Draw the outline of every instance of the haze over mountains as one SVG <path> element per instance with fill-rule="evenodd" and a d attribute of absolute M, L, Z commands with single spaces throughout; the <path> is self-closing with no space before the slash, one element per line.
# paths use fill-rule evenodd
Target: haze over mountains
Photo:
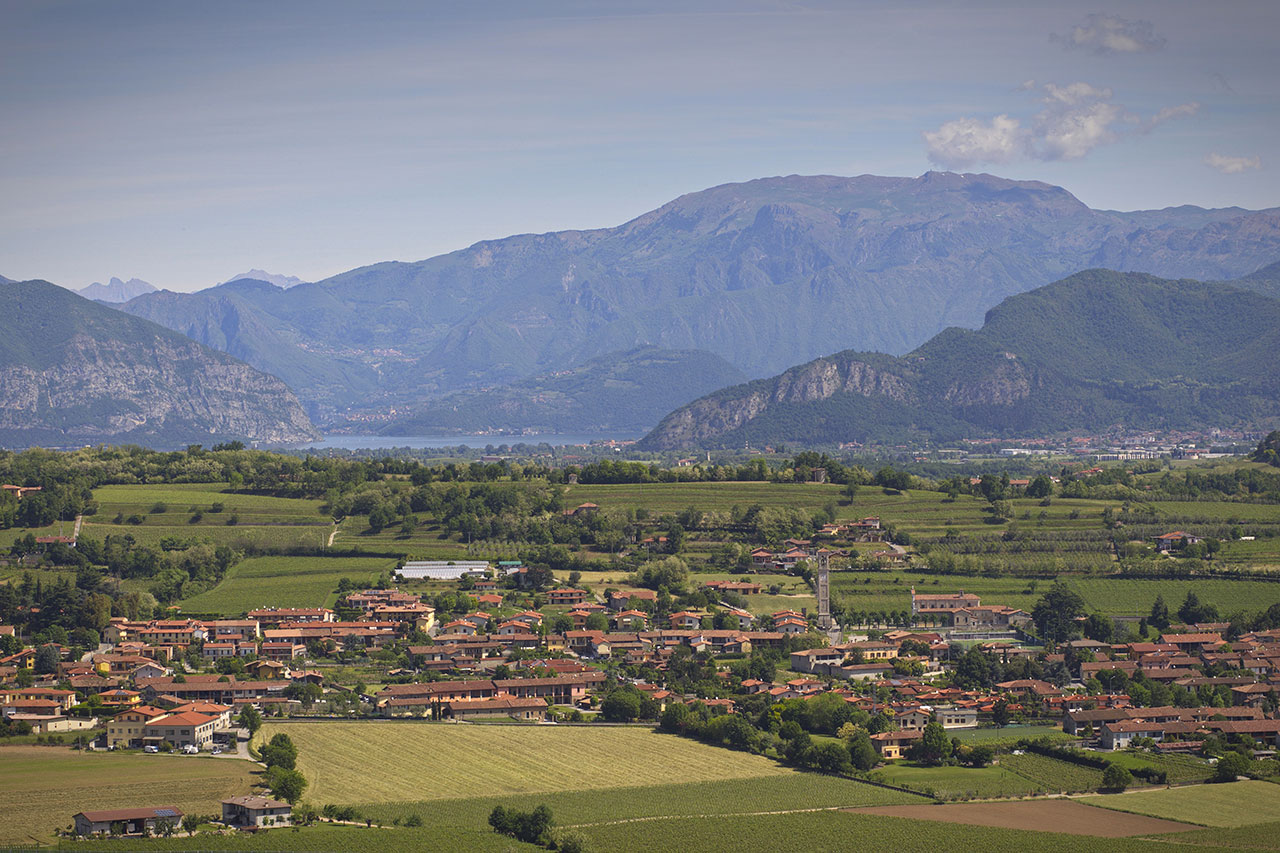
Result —
<path fill-rule="evenodd" d="M 377 424 L 387 434 L 505 430 L 636 432 L 663 421 L 645 443 L 654 448 L 776 440 L 825 442 L 907 435 L 938 440 L 966 435 L 1087 428 L 1125 422 L 1169 425 L 1272 417 L 1274 408 L 1244 379 L 1274 374 L 1280 267 L 1262 268 L 1280 257 L 1280 210 L 1175 208 L 1125 213 L 1090 209 L 1062 188 L 989 176 L 930 172 L 918 178 L 793 176 L 726 185 L 690 194 L 616 228 L 508 237 L 415 263 L 384 262 L 309 284 L 255 269 L 195 294 L 159 291 L 136 279 L 86 287 L 102 302 L 145 290 L 115 308 L 187 336 L 107 322 L 113 309 L 82 300 L 65 302 L 6 284 L 19 329 L 0 364 L 17 383 L 5 391 L 36 429 L 63 436 L 230 434 L 287 442 L 314 434 L 297 400 L 316 421 L 330 426 Z M 67 311 L 61 343 L 34 361 L 43 333 L 28 305 Z M 102 377 L 85 406 L 72 401 L 69 387 Z M 1097 271 L 1043 287 L 1080 271 L 1103 267 L 1152 274 L 1119 276 Z M 1193 325 L 1149 325 L 1146 318 L 1167 316 Z M 717 391 L 746 379 L 779 373 L 775 378 Z M 1126 351 L 1131 333 L 1152 344 Z M 1229 287 L 1182 279 L 1236 279 Z M 3 428 L 20 429 L 22 418 L 14 413 Z M 188 338 L 205 347 L 174 348 Z"/>
<path fill-rule="evenodd" d="M 843 348 L 905 354 L 948 326 L 974 326 L 1003 299 L 1092 267 L 1133 270 L 1174 278 L 1225 279 L 1247 274 L 1280 257 L 1280 211 L 1183 207 L 1130 213 L 1092 210 L 1062 188 L 989 176 L 930 172 L 918 178 L 793 176 L 726 185 L 690 194 L 615 228 L 508 237 L 415 263 L 385 262 L 286 289 L 244 279 L 192 294 L 150 293 L 121 307 L 238 357 L 287 381 L 313 414 L 328 421 L 339 407 L 402 405 L 453 391 L 498 385 L 580 366 L 590 359 L 643 346 L 712 352 L 749 376 L 765 376 Z"/>
<path fill-rule="evenodd" d="M 137 278 L 131 278 L 126 282 L 117 277 L 111 277 L 107 284 L 95 282 L 75 292 L 91 300 L 110 303 L 122 303 L 141 295 L 154 292 L 158 289 L 150 283 Z"/>
<path fill-rule="evenodd" d="M 15 320 L 0 339 L 0 446 L 39 444 L 59 446 L 103 442 L 136 442 L 164 446 L 237 439 L 282 443 L 304 441 L 318 436 L 293 393 L 280 381 L 231 357 L 143 319 L 133 317 L 44 281 L 6 282 L 0 288 L 0 312 Z"/>
<path fill-rule="evenodd" d="M 1099 431 L 1121 423 L 1131 428 L 1173 429 L 1256 424 L 1280 419 L 1280 301 L 1265 295 L 1280 286 L 1280 263 L 1232 284 L 1166 280 L 1143 274 L 1092 270 L 1008 299 L 988 313 L 981 330 L 949 328 L 901 359 L 881 354 L 845 351 L 795 367 L 776 377 L 721 390 L 673 412 L 639 444 L 648 449 L 796 442 L 807 445 L 853 441 L 952 440 L 965 437 L 1053 434 L 1072 430 Z"/>

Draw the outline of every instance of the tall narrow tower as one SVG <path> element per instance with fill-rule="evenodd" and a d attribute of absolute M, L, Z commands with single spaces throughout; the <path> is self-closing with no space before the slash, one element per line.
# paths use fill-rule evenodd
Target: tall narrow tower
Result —
<path fill-rule="evenodd" d="M 829 552 L 824 547 L 817 552 L 818 563 L 817 578 L 818 624 L 824 630 L 828 631 L 835 625 L 831 616 L 830 605 Z"/>

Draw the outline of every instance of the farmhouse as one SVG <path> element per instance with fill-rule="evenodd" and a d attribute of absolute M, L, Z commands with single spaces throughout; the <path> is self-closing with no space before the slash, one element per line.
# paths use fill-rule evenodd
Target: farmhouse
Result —
<path fill-rule="evenodd" d="M 77 813 L 73 818 L 76 834 L 82 836 L 97 834 L 114 834 L 125 836 L 155 835 L 166 825 L 175 829 L 179 826 L 184 815 L 182 811 L 174 807 L 150 807 L 144 808 L 118 809 Z M 113 825 L 118 832 L 112 833 Z"/>
<path fill-rule="evenodd" d="M 288 802 L 278 801 L 256 796 L 240 796 L 222 800 L 222 823 L 229 826 L 244 827 L 258 827 L 288 825 L 292 823 L 291 814 L 292 807 Z"/>
<path fill-rule="evenodd" d="M 1156 548 L 1159 552 L 1166 553 L 1181 549 L 1188 545 L 1200 543 L 1203 539 L 1183 531 L 1173 531 L 1154 538 Z"/>
<path fill-rule="evenodd" d="M 547 594 L 548 603 L 554 605 L 573 605 L 580 604 L 586 601 L 588 594 L 585 590 L 570 588 L 551 589 Z"/>
<path fill-rule="evenodd" d="M 923 738 L 923 732 L 919 730 L 911 731 L 897 731 L 874 734 L 870 736 L 873 745 L 881 758 L 887 761 L 902 758 L 906 749 L 913 741 Z"/>

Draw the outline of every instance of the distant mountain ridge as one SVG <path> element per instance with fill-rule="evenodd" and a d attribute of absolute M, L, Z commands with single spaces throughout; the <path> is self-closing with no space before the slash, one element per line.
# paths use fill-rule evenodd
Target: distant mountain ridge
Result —
<path fill-rule="evenodd" d="M 246 272 L 233 276 L 220 284 L 227 284 L 242 280 L 249 280 L 264 281 L 283 289 L 287 289 L 305 283 L 302 279 L 292 276 L 271 273 L 258 269 L 251 269 Z"/>
<path fill-rule="evenodd" d="M 343 406 L 395 406 L 456 390 L 488 387 L 568 368 L 600 355 L 648 345 L 674 350 L 701 349 L 722 357 L 749 376 L 765 376 L 841 348 L 906 353 L 948 326 L 977 327 L 986 311 L 1006 298 L 1094 266 L 1142 271 L 1171 278 L 1232 279 L 1280 258 L 1280 211 L 1207 210 L 1191 207 L 1127 213 L 1091 210 L 1060 186 L 981 175 L 928 173 L 918 178 L 793 176 L 730 184 L 690 194 L 615 228 L 507 237 L 415 263 L 384 262 L 285 290 L 238 281 L 192 294 L 147 294 L 121 307 L 233 354 L 288 381 L 320 417 Z"/>
<path fill-rule="evenodd" d="M 132 278 L 127 281 L 123 281 L 117 277 L 112 277 L 107 284 L 95 282 L 76 292 L 88 299 L 110 303 L 122 303 L 148 293 L 156 292 L 157 288 L 147 282 L 137 278 Z"/>
<path fill-rule="evenodd" d="M 628 352 L 606 354 L 571 369 L 534 377 L 496 388 L 456 392 L 428 401 L 416 413 L 402 417 L 381 432 L 388 435 L 420 435 L 443 431 L 478 432 L 494 428 L 517 429 L 544 433 L 628 431 L 654 424 L 674 406 L 745 379 L 745 375 L 715 354 L 698 351 L 674 351 L 644 346 Z"/>
<path fill-rule="evenodd" d="M 1165 280 L 1143 274 L 1092 270 L 1005 300 L 988 314 L 981 330 L 947 329 L 903 358 L 847 350 L 789 369 L 778 376 L 718 391 L 671 413 L 639 445 L 652 450 L 787 441 L 810 445 L 850 441 L 951 440 L 966 437 L 1062 433 L 1073 429 L 1100 430 L 1119 423 L 1135 428 L 1181 428 L 1265 423 L 1280 418 L 1280 301 L 1232 284 Z M 1250 286 L 1280 278 L 1280 264 L 1237 282 Z"/>
<path fill-rule="evenodd" d="M 229 356 L 148 321 L 128 315 L 42 280 L 0 285 L 0 313 L 15 319 L 0 340 L 0 445 L 46 444 L 60 446 L 108 441 L 133 441 L 174 446 L 230 439 L 290 444 L 319 436 L 292 392 L 281 381 Z"/>

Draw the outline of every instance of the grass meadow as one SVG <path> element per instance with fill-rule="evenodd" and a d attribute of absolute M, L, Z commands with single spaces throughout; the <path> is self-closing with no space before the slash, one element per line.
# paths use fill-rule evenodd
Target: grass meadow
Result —
<path fill-rule="evenodd" d="M 220 810 L 219 799 L 250 792 L 255 766 L 246 761 L 222 758 L 128 753 L 82 752 L 63 747 L 25 746 L 4 746 L 0 748 L 0 844 L 21 845 L 50 839 L 53 830 L 72 824 L 72 816 L 79 811 L 129 807 L 148 804 L 173 805 L 189 813 L 212 814 Z"/>
<path fill-rule="evenodd" d="M 1123 811 L 1214 827 L 1239 827 L 1273 819 L 1280 814 L 1280 784 L 1260 781 L 1247 781 L 1233 783 L 1200 785 L 1126 793 L 1122 795 L 1101 796 L 1084 800 L 1090 804 Z"/>
<path fill-rule="evenodd" d="M 341 577 L 348 577 L 362 584 L 371 583 L 382 573 L 394 567 L 395 561 L 387 558 L 361 557 L 256 557 L 245 559 L 230 569 L 223 581 L 212 589 L 181 602 L 183 609 L 191 612 L 235 615 L 260 607 L 319 607 L 331 605 L 336 598 L 335 590 Z"/>

